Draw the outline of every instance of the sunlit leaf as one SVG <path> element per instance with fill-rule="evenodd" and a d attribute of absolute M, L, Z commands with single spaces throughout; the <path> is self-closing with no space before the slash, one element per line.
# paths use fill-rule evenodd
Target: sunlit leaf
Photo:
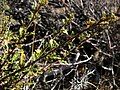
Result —
<path fill-rule="evenodd" d="M 24 51 L 25 50 L 21 50 L 20 61 L 20 65 L 23 65 L 26 57 Z"/>
<path fill-rule="evenodd" d="M 24 28 L 22 27 L 20 27 L 19 32 L 21 38 L 24 32 Z"/>
<path fill-rule="evenodd" d="M 55 40 L 51 39 L 50 40 L 49 42 L 51 47 L 53 46 L 53 41 Z"/>
<path fill-rule="evenodd" d="M 39 0 L 40 5 L 45 6 L 43 5 L 48 4 L 48 0 Z"/>
<path fill-rule="evenodd" d="M 61 31 L 63 32 L 61 33 L 64 33 L 68 35 L 68 30 L 63 27 Z"/>
<path fill-rule="evenodd" d="M 43 50 L 38 49 L 34 51 L 37 51 L 35 53 L 36 59 L 40 57 L 43 52 L 41 51 Z"/>

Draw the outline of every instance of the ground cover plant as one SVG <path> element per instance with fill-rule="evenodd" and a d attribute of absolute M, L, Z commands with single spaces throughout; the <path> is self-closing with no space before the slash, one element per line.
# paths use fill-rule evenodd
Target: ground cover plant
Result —
<path fill-rule="evenodd" d="M 120 89 L 120 0 L 58 0 L 2 0 L 0 3 L 0 89 L 4 90 L 116 90 Z"/>

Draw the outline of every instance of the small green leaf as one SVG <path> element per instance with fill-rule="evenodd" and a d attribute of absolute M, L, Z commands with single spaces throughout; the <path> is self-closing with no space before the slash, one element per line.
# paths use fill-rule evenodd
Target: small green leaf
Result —
<path fill-rule="evenodd" d="M 41 56 L 42 52 L 42 50 L 38 49 L 36 50 L 34 51 L 36 51 L 35 54 L 36 58 L 39 58 Z"/>
<path fill-rule="evenodd" d="M 54 39 L 50 39 L 49 44 L 51 45 L 49 46 L 53 48 L 54 47 L 55 47 L 59 45 Z"/>
<path fill-rule="evenodd" d="M 19 57 L 20 55 L 21 54 L 17 51 L 13 56 L 12 58 L 12 62 L 16 61 Z"/>

